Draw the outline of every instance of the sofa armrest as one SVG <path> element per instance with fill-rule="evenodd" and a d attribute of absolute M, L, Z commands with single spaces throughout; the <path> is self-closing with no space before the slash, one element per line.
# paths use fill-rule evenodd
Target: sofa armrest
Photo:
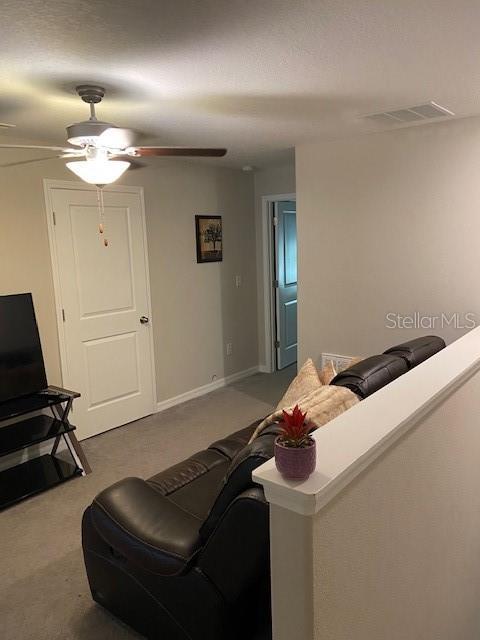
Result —
<path fill-rule="evenodd" d="M 197 566 L 214 583 L 228 603 L 233 604 L 246 593 L 253 589 L 269 575 L 269 506 L 264 497 L 263 489 L 257 486 L 245 491 L 233 500 L 220 519 L 207 541 L 197 560 Z"/>
<path fill-rule="evenodd" d="M 183 571 L 200 546 L 199 529 L 201 522 L 197 517 L 183 510 L 157 491 L 141 478 L 126 478 L 104 490 L 95 498 L 91 507 L 92 521 L 99 534 L 116 553 L 142 568 L 151 572 L 166 576 L 178 575 Z"/>

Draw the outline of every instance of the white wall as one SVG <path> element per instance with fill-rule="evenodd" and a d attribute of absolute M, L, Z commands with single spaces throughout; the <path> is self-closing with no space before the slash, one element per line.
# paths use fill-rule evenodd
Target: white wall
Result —
<path fill-rule="evenodd" d="M 407 373 L 331 421 L 313 434 L 317 447 L 316 471 L 303 483 L 283 480 L 272 459 L 254 471 L 254 479 L 263 485 L 270 504 L 273 624 L 273 640 L 477 640 L 480 627 L 480 464 L 480 431 L 478 427 L 480 388 L 480 328 L 476 328 Z"/>
<path fill-rule="evenodd" d="M 296 159 L 299 260 L 299 318 L 300 362 L 308 356 L 317 358 L 322 351 L 350 355 L 367 355 L 383 351 L 389 345 L 424 334 L 438 333 L 451 342 L 465 332 L 452 327 L 394 330 L 386 328 L 386 314 L 392 312 L 407 315 L 416 311 L 432 315 L 474 312 L 480 320 L 480 290 L 478 282 L 478 252 L 480 233 L 480 118 L 470 118 L 375 134 L 334 142 L 302 145 L 296 148 Z"/>
<path fill-rule="evenodd" d="M 184 162 L 176 167 L 165 162 L 161 169 L 145 171 L 142 177 L 146 201 L 148 242 L 153 311 L 158 394 L 159 401 L 211 382 L 213 376 L 220 378 L 258 365 L 256 286 L 255 236 L 252 177 L 240 171 Z M 223 261 L 219 263 L 196 264 L 194 217 L 196 213 L 221 213 L 223 220 Z M 226 342 L 233 342 L 232 356 L 225 356 Z M 241 275 L 241 286 L 236 288 L 235 275 Z"/>
<path fill-rule="evenodd" d="M 255 172 L 254 185 L 255 197 L 256 251 L 257 273 L 257 294 L 258 316 L 258 356 L 260 365 L 265 366 L 265 302 L 263 259 L 262 212 L 262 196 L 296 193 L 295 166 L 293 162 L 291 163 L 272 167 L 261 170 Z"/>
<path fill-rule="evenodd" d="M 252 176 L 239 171 L 200 163 L 160 160 L 155 167 L 127 173 L 122 183 L 145 187 L 145 196 L 153 313 L 158 400 L 163 400 L 211 382 L 214 375 L 219 378 L 257 365 L 257 332 L 254 193 Z M 32 290 L 34 296 L 49 382 L 61 385 L 60 366 L 42 178 L 76 180 L 72 173 L 62 167 L 61 160 L 48 162 L 0 169 L 0 294 Z M 194 217 L 196 213 L 222 214 L 224 227 L 224 259 L 222 263 L 196 264 Z M 226 340 L 233 342 L 233 354 L 227 358 L 224 349 Z M 242 287 L 235 288 L 235 275 L 242 275 Z M 2 153 L 2 162 L 7 162 L 7 155 Z"/>
<path fill-rule="evenodd" d="M 480 433 L 478 426 L 480 375 L 477 370 L 477 374 L 447 398 L 414 429 L 360 476 L 315 518 L 313 528 L 314 640 L 402 640 L 420 638 L 440 640 L 478 640 L 480 627 L 480 497 L 478 490 L 480 479 Z"/>

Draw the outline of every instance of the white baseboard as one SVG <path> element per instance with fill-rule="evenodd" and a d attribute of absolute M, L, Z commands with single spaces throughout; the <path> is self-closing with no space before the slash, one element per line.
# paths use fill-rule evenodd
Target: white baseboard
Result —
<path fill-rule="evenodd" d="M 267 365 L 263 365 L 263 364 L 258 366 L 258 372 L 263 373 L 272 373 L 273 371 Z"/>
<path fill-rule="evenodd" d="M 201 396 L 245 378 L 259 372 L 259 368 L 258 365 L 248 369 L 232 374 L 186 392 L 171 398 L 161 401 L 157 403 L 157 412 L 159 412 L 187 401 Z"/>

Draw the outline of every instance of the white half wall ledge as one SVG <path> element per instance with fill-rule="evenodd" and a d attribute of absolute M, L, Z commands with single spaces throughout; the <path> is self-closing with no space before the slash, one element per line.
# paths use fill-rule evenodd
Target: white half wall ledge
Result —
<path fill-rule="evenodd" d="M 306 516 L 315 514 L 331 501 L 334 497 L 396 441 L 416 425 L 420 420 L 459 386 L 480 369 L 480 326 L 457 340 L 421 364 L 359 403 L 312 434 L 317 444 L 317 463 L 315 471 L 307 481 L 299 482 L 285 480 L 276 469 L 274 458 L 268 461 L 253 472 L 253 480 L 263 486 L 267 500 L 271 503 Z"/>

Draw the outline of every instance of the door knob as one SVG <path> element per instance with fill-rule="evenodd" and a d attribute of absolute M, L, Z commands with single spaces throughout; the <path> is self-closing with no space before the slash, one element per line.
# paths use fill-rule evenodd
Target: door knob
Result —
<path fill-rule="evenodd" d="M 145 316 L 141 316 L 140 319 L 140 323 L 143 324 L 148 324 L 149 322 L 149 318 Z"/>

